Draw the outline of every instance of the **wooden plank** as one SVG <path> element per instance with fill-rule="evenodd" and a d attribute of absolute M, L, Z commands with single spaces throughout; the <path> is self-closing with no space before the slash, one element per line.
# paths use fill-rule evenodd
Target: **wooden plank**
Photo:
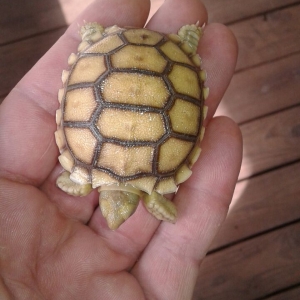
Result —
<path fill-rule="evenodd" d="M 19 0 L 10 1 L 0 0 L 1 5 L 0 16 L 0 25 L 1 31 L 0 40 L 0 44 L 4 44 L 44 32 L 62 27 L 73 21 L 76 17 L 86 6 L 92 2 L 92 0 L 59 0 L 61 1 L 53 0 L 50 1 L 46 0 L 33 0 L 29 1 Z"/>
<path fill-rule="evenodd" d="M 281 165 L 289 163 L 300 159 L 300 105 L 291 109 L 286 110 L 276 114 L 250 122 L 240 126 L 243 136 L 244 150 L 242 167 L 239 178 L 243 179 L 253 175 Z"/>
<path fill-rule="evenodd" d="M 0 95 L 4 95 L 8 93 L 16 84 L 26 73 L 38 60 L 56 41 L 64 32 L 65 28 L 42 35 L 38 36 L 18 42 L 10 44 L 0 47 L 0 58 L 1 56 L 0 65 Z"/>
<path fill-rule="evenodd" d="M 271 11 L 285 7 L 289 5 L 300 3 L 300 0 L 278 0 L 268 1 L 254 0 L 250 1 L 238 0 L 224 0 L 220 1 L 202 0 L 208 12 L 209 19 L 209 23 L 216 22 L 225 24 L 235 22 L 261 14 L 265 14 Z M 163 0 L 151 0 L 152 6 L 154 11 L 165 1 Z"/>
<path fill-rule="evenodd" d="M 291 7 L 266 14 L 266 16 L 260 16 L 243 21 L 229 26 L 237 38 L 239 46 L 239 55 L 236 69 L 239 70 L 251 67 L 283 57 L 299 51 L 300 45 L 300 24 L 299 20 L 300 10 L 300 5 Z"/>
<path fill-rule="evenodd" d="M 254 0 L 250 1 L 240 0 L 224 0 L 220 1 L 202 0 L 206 7 L 208 11 L 209 15 L 209 22 L 218 22 L 226 24 L 227 23 L 235 22 L 239 20 L 251 17 L 255 15 L 268 13 L 268 11 L 278 9 L 285 6 L 297 3 L 299 3 L 299 0 L 276 0 L 268 1 Z"/>
<path fill-rule="evenodd" d="M 299 283 L 300 279 L 300 222 L 244 242 L 207 256 L 202 263 L 194 295 L 194 300 L 216 300 L 221 299 L 240 300 L 257 299 L 271 293 Z"/>
<path fill-rule="evenodd" d="M 216 115 L 225 115 L 229 116 L 239 123 L 248 121 L 252 119 L 266 115 L 292 106 L 300 102 L 299 96 L 300 94 L 300 53 L 289 57 L 248 70 L 244 72 L 236 73 L 233 78 L 228 89 L 225 94 L 221 103 L 217 111 Z"/>
<path fill-rule="evenodd" d="M 269 297 L 265 298 L 265 300 L 299 300 L 300 298 L 300 285 L 299 287 L 291 289 L 288 290 L 276 295 Z"/>
<path fill-rule="evenodd" d="M 1 7 L 0 14 L 0 25 L 1 29 L 0 44 L 4 44 L 42 33 L 43 32 L 56 29 L 70 24 L 87 6 L 93 2 L 93 0 L 50 0 L 52 1 L 44 0 L 33 0 L 29 1 L 19 0 L 15 0 L 12 2 L 0 0 Z M 151 14 L 153 14 L 163 2 L 162 0 L 152 0 Z"/>
<path fill-rule="evenodd" d="M 300 219 L 300 162 L 250 179 L 238 183 L 236 188 L 227 218 L 213 242 L 210 248 L 210 251 L 227 245 L 242 240 L 284 224 Z"/>

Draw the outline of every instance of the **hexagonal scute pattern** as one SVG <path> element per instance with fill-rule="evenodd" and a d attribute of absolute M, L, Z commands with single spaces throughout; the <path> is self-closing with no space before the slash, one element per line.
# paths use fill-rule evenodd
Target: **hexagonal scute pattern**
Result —
<path fill-rule="evenodd" d="M 204 103 L 203 84 L 199 75 L 199 69 L 181 49 L 164 35 L 144 29 L 122 29 L 107 35 L 80 53 L 70 72 L 66 85 L 66 89 L 62 103 L 63 126 L 67 147 L 75 162 L 74 166 L 87 173 L 94 188 L 104 184 L 110 184 L 118 182 L 128 183 L 149 193 L 155 188 L 160 194 L 176 190 L 176 172 L 189 164 L 188 158 L 199 140 L 200 130 L 203 122 L 202 111 Z"/>

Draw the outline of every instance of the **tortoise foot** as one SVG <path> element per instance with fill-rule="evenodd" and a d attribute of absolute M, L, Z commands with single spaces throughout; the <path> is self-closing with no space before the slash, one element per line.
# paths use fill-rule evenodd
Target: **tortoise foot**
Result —
<path fill-rule="evenodd" d="M 167 221 L 173 223 L 175 223 L 177 218 L 177 211 L 175 206 L 172 202 L 161 195 L 155 192 L 152 192 L 151 195 L 146 195 L 143 200 L 146 207 L 148 211 L 158 219 L 160 220 Z"/>
<path fill-rule="evenodd" d="M 95 22 L 88 22 L 90 23 L 86 23 L 81 27 L 80 32 L 82 40 L 83 41 L 90 41 L 94 42 L 100 39 L 101 38 L 104 31 L 105 30 L 104 27 L 99 24 Z"/>
<path fill-rule="evenodd" d="M 70 173 L 66 171 L 65 171 L 58 177 L 56 183 L 59 188 L 63 191 L 70 195 L 75 196 L 85 196 L 89 194 L 92 190 L 92 188 L 91 184 L 80 184 L 73 182 L 70 178 Z"/>

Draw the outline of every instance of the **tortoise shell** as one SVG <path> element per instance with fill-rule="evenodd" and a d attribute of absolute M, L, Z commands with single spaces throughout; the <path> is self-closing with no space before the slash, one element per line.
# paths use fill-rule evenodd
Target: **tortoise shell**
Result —
<path fill-rule="evenodd" d="M 60 108 L 57 113 L 57 125 L 56 140 L 61 153 L 59 160 L 62 166 L 71 173 L 71 180 L 80 184 L 91 183 L 93 188 L 110 185 L 122 184 L 129 185 L 150 195 L 154 190 L 160 194 L 175 192 L 178 185 L 191 175 L 191 168 L 200 154 L 199 142 L 204 132 L 202 125 L 206 114 L 205 99 L 205 89 L 203 85 L 203 73 L 200 69 L 200 60 L 198 56 L 187 53 L 177 35 L 166 35 L 146 29 L 122 28 L 114 26 L 108 30 L 95 42 L 84 42 L 80 44 L 78 55 L 72 54 L 69 59 L 70 71 L 64 71 L 62 77 L 65 87 L 59 91 Z"/>

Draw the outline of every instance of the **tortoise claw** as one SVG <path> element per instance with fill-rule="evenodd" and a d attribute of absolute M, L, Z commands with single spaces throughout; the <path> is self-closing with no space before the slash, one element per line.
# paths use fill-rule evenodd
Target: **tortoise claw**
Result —
<path fill-rule="evenodd" d="M 153 192 L 149 195 L 147 194 L 143 199 L 145 205 L 147 210 L 158 219 L 160 220 L 167 221 L 173 223 L 175 223 L 177 218 L 177 210 L 174 204 L 163 196 L 155 192 Z"/>
<path fill-rule="evenodd" d="M 70 179 L 70 173 L 66 171 L 65 171 L 58 177 L 56 183 L 59 188 L 63 191 L 70 195 L 75 196 L 85 196 L 89 194 L 92 190 L 91 184 L 78 184 L 74 182 Z"/>

